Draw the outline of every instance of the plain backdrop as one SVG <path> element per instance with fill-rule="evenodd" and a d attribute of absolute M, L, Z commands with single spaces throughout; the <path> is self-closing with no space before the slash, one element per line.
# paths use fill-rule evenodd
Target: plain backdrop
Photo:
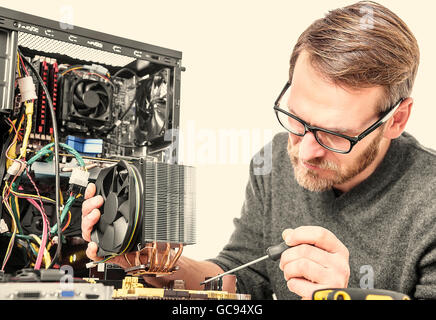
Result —
<path fill-rule="evenodd" d="M 252 155 L 274 134 L 281 131 L 272 109 L 274 101 L 287 79 L 289 59 L 293 47 L 299 35 L 316 19 L 323 17 L 329 10 L 356 2 L 341 0 L 307 0 L 303 1 L 281 0 L 260 1 L 254 0 L 220 0 L 112 1 L 56 0 L 22 1 L 2 0 L 1 6 L 54 20 L 59 21 L 66 6 L 72 10 L 73 25 L 95 30 L 183 52 L 182 65 L 187 69 L 182 75 L 181 108 L 181 129 L 191 133 L 188 149 L 184 142 L 183 162 L 197 167 L 197 243 L 184 249 L 184 255 L 197 259 L 203 259 L 215 256 L 228 240 L 233 230 L 233 218 L 239 216 L 247 183 L 249 158 L 246 154 L 247 150 Z M 421 52 L 421 61 L 413 95 L 415 102 L 407 128 L 423 145 L 436 149 L 434 127 L 436 112 L 434 100 L 436 64 L 434 57 L 436 48 L 435 37 L 434 13 L 436 9 L 436 1 L 379 0 L 404 20 L 418 40 Z M 235 139 L 232 143 L 218 138 L 232 131 L 250 139 Z M 245 150 L 243 155 L 231 155 L 239 147 Z"/>

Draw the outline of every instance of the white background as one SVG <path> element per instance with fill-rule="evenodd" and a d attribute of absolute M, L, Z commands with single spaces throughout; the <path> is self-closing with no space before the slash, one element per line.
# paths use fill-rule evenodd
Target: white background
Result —
<path fill-rule="evenodd" d="M 246 0 L 196 1 L 192 0 L 142 1 L 82 1 L 20 1 L 2 0 L 1 6 L 54 20 L 60 21 L 65 6 L 72 8 L 74 25 L 183 52 L 182 64 L 187 68 L 182 75 L 181 114 L 181 129 L 194 128 L 196 134 L 190 142 L 192 148 L 185 153 L 184 161 L 197 167 L 197 244 L 185 248 L 185 255 L 199 260 L 215 256 L 227 241 L 233 229 L 232 219 L 240 214 L 248 175 L 248 159 L 240 155 L 235 163 L 220 163 L 214 160 L 212 145 L 205 143 L 225 129 L 244 130 L 263 133 L 261 141 L 250 141 L 250 151 L 253 155 L 264 143 L 263 138 L 281 130 L 272 111 L 273 103 L 287 79 L 290 53 L 298 37 L 314 20 L 322 17 L 330 10 L 350 4 L 356 1 L 318 0 L 293 1 L 289 0 L 252 1 Z M 436 149 L 434 126 L 436 116 L 434 75 L 436 74 L 434 13 L 436 9 L 436 1 L 381 0 L 380 3 L 388 7 L 403 19 L 417 37 L 421 52 L 421 62 L 413 94 L 415 105 L 407 128 L 423 145 Z M 223 150 L 216 149 L 217 155 L 231 152 L 231 145 L 225 146 Z M 210 156 L 204 163 L 204 153 Z"/>

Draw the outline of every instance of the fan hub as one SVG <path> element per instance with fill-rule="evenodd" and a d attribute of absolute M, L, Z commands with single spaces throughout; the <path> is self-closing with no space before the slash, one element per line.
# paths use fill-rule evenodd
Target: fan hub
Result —
<path fill-rule="evenodd" d="M 100 101 L 100 99 L 98 95 L 95 91 L 88 91 L 83 94 L 83 101 L 85 105 L 89 108 L 95 108 L 99 105 Z"/>

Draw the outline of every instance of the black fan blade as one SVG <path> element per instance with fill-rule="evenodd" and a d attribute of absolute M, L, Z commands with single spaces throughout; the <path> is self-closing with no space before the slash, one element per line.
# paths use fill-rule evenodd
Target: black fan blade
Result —
<path fill-rule="evenodd" d="M 106 251 L 108 251 L 112 252 L 113 250 L 114 238 L 115 234 L 115 230 L 113 225 L 108 225 L 104 232 L 103 236 L 101 238 L 99 245 L 102 248 Z"/>
<path fill-rule="evenodd" d="M 127 221 L 131 220 L 130 219 L 130 210 L 129 201 L 124 201 L 120 206 L 118 210 Z"/>
<path fill-rule="evenodd" d="M 103 197 L 105 201 L 109 195 L 112 191 L 111 186 L 112 188 L 114 173 L 113 171 L 117 169 L 116 168 L 115 166 L 111 166 L 113 167 L 106 168 L 102 170 L 100 174 L 104 175 L 101 180 L 101 188 L 103 191 L 101 194 Z"/>
<path fill-rule="evenodd" d="M 100 100 L 99 104 L 98 105 L 95 109 L 93 113 L 89 116 L 92 118 L 98 118 L 102 116 L 106 113 L 107 109 L 107 106 Z"/>
<path fill-rule="evenodd" d="M 98 95 L 107 97 L 108 95 L 108 93 L 106 91 L 102 90 L 94 90 L 94 93 L 95 91 Z"/>
<path fill-rule="evenodd" d="M 126 234 L 128 227 L 128 221 L 127 221 L 122 217 L 121 217 L 115 221 L 113 225 L 114 227 L 114 241 L 113 245 L 114 251 L 118 251 L 122 248 L 120 248 L 123 243 L 125 238 L 131 236 L 127 234 Z"/>
<path fill-rule="evenodd" d="M 84 84 L 83 81 L 80 81 L 76 86 L 74 94 L 78 96 L 79 99 L 83 100 L 83 95 L 84 91 L 83 88 Z"/>
<path fill-rule="evenodd" d="M 97 88 L 101 85 L 97 82 L 93 81 L 89 81 L 86 85 L 84 89 L 84 93 L 85 92 L 92 90 L 95 91 L 96 86 Z"/>
<path fill-rule="evenodd" d="M 161 117 L 155 113 L 152 118 L 150 122 L 149 121 L 149 126 L 148 131 L 150 136 L 152 137 L 160 135 L 161 132 L 165 124 L 165 119 Z"/>
<path fill-rule="evenodd" d="M 83 105 L 84 107 L 83 100 L 81 98 L 82 96 L 79 97 L 76 93 L 73 96 L 73 104 L 77 107 L 78 107 Z"/>
<path fill-rule="evenodd" d="M 118 167 L 114 167 L 112 178 L 111 185 L 111 191 L 118 193 L 118 182 L 119 176 Z"/>
<path fill-rule="evenodd" d="M 113 222 L 116 218 L 117 213 L 118 209 L 118 199 L 115 193 L 111 192 L 113 193 L 110 193 L 106 200 L 104 204 L 103 212 L 100 219 L 102 223 L 109 224 L 113 223 Z"/>

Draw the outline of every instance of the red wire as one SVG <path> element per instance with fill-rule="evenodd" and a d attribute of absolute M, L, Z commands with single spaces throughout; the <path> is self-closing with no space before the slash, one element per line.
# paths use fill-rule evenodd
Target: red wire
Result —
<path fill-rule="evenodd" d="M 21 55 L 19 55 L 20 59 L 20 61 L 27 76 L 29 75 L 29 74 L 26 67 L 24 63 Z"/>

